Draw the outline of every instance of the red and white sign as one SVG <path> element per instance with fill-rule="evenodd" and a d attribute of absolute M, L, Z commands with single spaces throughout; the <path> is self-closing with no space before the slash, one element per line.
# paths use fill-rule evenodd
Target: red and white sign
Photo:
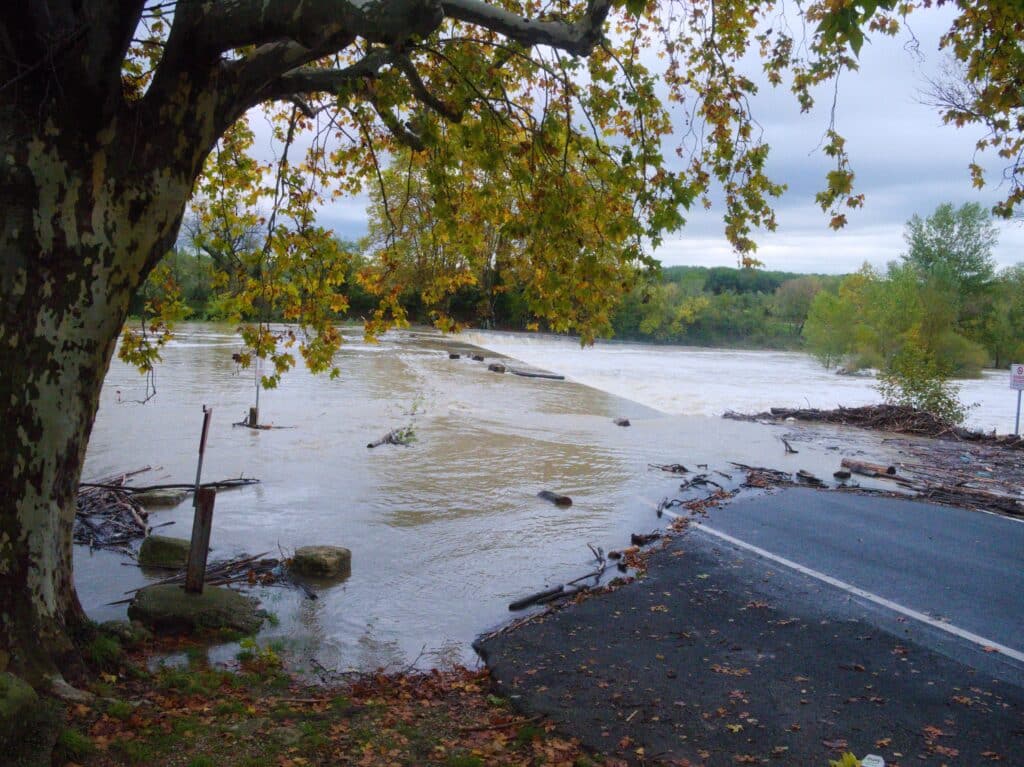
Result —
<path fill-rule="evenodd" d="M 1010 388 L 1016 390 L 1024 390 L 1024 363 L 1015 363 L 1011 365 L 1011 371 Z"/>

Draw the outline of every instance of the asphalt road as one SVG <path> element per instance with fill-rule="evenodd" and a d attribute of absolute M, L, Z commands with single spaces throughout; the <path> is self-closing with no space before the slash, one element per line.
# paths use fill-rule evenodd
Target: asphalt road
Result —
<path fill-rule="evenodd" d="M 795 489 L 743 500 L 712 510 L 703 528 L 721 533 L 889 601 L 985 639 L 988 646 L 1001 645 L 1016 651 L 1024 662 L 1024 522 L 997 515 L 913 501 L 804 489 Z"/>
<path fill-rule="evenodd" d="M 1024 641 L 1024 524 L 1000 517 L 934 505 L 833 492 L 794 489 L 737 501 L 717 509 L 649 558 L 647 577 L 476 643 L 497 684 L 524 712 L 546 714 L 590 747 L 635 764 L 681 764 L 723 767 L 745 764 L 825 765 L 844 750 L 883 755 L 888 765 L 942 765 L 1024 764 Z"/>

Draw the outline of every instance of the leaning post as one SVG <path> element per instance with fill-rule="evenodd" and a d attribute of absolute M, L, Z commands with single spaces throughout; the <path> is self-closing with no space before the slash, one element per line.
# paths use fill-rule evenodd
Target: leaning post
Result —
<path fill-rule="evenodd" d="M 199 446 L 193 503 L 195 509 L 189 556 L 187 564 L 185 588 L 186 592 L 200 594 L 203 590 L 207 555 L 211 530 L 216 491 L 211 488 L 201 488 L 201 475 L 212 410 L 203 405 L 203 422 Z"/>
<path fill-rule="evenodd" d="M 186 571 L 185 590 L 190 593 L 201 594 L 203 590 L 216 493 L 215 488 L 201 488 L 196 495 L 197 501 L 191 538 L 190 548 Z"/>
<path fill-rule="evenodd" d="M 199 447 L 199 451 L 193 501 L 193 506 L 197 508 L 200 486 L 200 482 L 206 444 L 212 412 L 212 408 L 207 408 L 204 404 L 203 409 L 204 416 Z"/>

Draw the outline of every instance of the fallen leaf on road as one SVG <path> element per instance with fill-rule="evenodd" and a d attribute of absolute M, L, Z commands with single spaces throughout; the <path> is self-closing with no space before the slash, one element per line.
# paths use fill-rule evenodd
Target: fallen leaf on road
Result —
<path fill-rule="evenodd" d="M 848 741 L 842 738 L 838 738 L 833 740 L 823 740 L 822 744 L 827 748 L 835 750 L 844 750 L 848 748 Z"/>

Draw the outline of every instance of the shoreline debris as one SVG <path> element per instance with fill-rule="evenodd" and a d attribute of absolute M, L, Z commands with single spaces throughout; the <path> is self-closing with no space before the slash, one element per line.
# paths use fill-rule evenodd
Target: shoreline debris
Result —
<path fill-rule="evenodd" d="M 153 469 L 148 466 L 136 470 L 80 483 L 76 496 L 76 510 L 73 529 L 73 540 L 75 544 L 87 545 L 94 549 L 111 549 L 130 554 L 133 542 L 146 537 L 153 529 L 171 524 L 149 525 L 149 513 L 136 497 L 155 490 L 177 489 L 194 492 L 195 484 L 169 483 L 149 485 L 127 485 L 128 479 Z M 208 488 L 227 489 L 260 483 L 258 479 L 240 477 L 216 482 L 203 483 L 202 487 Z"/>
<path fill-rule="evenodd" d="M 267 557 L 268 551 L 260 554 L 249 556 L 245 555 L 207 564 L 204 582 L 206 586 L 223 586 L 236 584 L 270 586 L 276 585 L 297 588 L 309 599 L 315 600 L 319 597 L 306 585 L 292 578 L 288 565 L 288 560 Z M 130 603 L 137 592 L 147 587 L 159 585 L 185 585 L 187 571 L 183 568 L 165 578 L 125 592 L 128 598 L 109 603 L 109 606 Z"/>
<path fill-rule="evenodd" d="M 774 407 L 765 412 L 750 414 L 727 411 L 721 417 L 733 420 L 759 422 L 767 421 L 772 422 L 789 420 L 826 423 L 899 432 L 921 436 L 994 444 L 1014 449 L 1024 449 L 1024 437 L 1010 434 L 1004 435 L 974 431 L 949 423 L 930 413 L 905 406 L 884 404 L 844 407 L 828 410 L 813 408 L 788 408 Z"/>

